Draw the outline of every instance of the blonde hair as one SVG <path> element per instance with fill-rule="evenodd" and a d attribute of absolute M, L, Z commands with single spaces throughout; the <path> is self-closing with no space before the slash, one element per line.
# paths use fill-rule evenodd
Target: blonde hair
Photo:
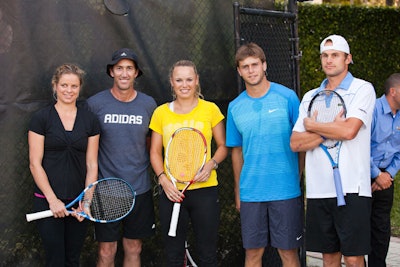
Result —
<path fill-rule="evenodd" d="M 192 61 L 188 60 L 180 60 L 173 64 L 171 68 L 170 67 L 169 78 L 171 79 L 173 75 L 173 71 L 174 71 L 176 67 L 192 67 L 197 77 L 198 76 L 199 76 L 196 66 Z M 204 99 L 204 97 L 201 92 L 201 88 L 199 83 L 197 87 L 195 93 L 196 97 L 198 97 L 202 99 Z M 171 92 L 174 100 L 175 98 L 176 100 L 176 95 L 172 87 L 171 88 Z"/>
<path fill-rule="evenodd" d="M 74 74 L 77 76 L 78 76 L 80 83 L 81 88 L 83 84 L 83 80 L 85 73 L 85 71 L 81 69 L 81 68 L 74 64 L 67 63 L 59 66 L 55 71 L 52 78 L 51 83 L 53 87 L 58 83 L 62 75 L 67 74 Z"/>

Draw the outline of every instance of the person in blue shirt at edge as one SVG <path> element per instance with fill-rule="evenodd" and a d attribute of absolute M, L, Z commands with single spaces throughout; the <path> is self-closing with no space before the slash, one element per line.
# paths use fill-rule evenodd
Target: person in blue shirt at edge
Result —
<path fill-rule="evenodd" d="M 371 229 L 371 251 L 368 256 L 368 265 L 372 267 L 382 267 L 386 266 L 386 258 L 389 246 L 391 231 L 390 213 L 393 205 L 394 189 L 394 185 L 393 181 L 400 168 L 400 115 L 398 111 L 400 110 L 400 73 L 393 73 L 385 82 L 385 94 L 376 100 L 375 107 L 373 115 L 371 133 L 371 178 L 372 200 Z"/>
<path fill-rule="evenodd" d="M 245 82 L 246 90 L 229 104 L 227 118 L 227 146 L 232 148 L 232 162 L 235 184 L 235 200 L 236 208 L 240 212 L 243 246 L 246 250 L 245 257 L 245 267 L 262 266 L 262 257 L 266 246 L 270 245 L 277 249 L 284 266 L 300 266 L 298 250 L 303 241 L 303 203 L 301 195 L 300 184 L 299 155 L 290 149 L 290 136 L 298 115 L 299 100 L 294 91 L 280 84 L 268 81 L 266 74 L 267 67 L 266 56 L 261 47 L 254 43 L 248 43 L 238 49 L 235 56 L 237 71 Z"/>

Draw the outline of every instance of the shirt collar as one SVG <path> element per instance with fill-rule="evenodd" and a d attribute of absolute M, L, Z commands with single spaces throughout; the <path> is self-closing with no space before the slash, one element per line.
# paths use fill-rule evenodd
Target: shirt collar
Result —
<path fill-rule="evenodd" d="M 352 82 L 354 78 L 352 74 L 349 72 L 348 72 L 345 77 L 341 82 L 338 87 L 335 88 L 335 90 L 338 89 L 348 90 L 349 89 Z M 321 91 L 325 89 L 328 83 L 328 79 L 326 77 L 322 82 L 320 86 L 313 95 L 315 95 Z"/>
<path fill-rule="evenodd" d="M 385 94 L 380 97 L 380 99 L 381 103 L 383 112 L 385 114 L 392 114 L 392 111 L 388 102 Z"/>

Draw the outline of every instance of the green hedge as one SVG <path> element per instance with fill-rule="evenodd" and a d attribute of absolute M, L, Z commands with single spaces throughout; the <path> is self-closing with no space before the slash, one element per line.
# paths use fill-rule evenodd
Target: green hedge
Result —
<path fill-rule="evenodd" d="M 300 63 L 300 81 L 302 93 L 319 86 L 320 83 L 325 76 L 320 66 L 319 51 L 320 42 L 326 37 L 331 34 L 339 34 L 346 38 L 350 46 L 351 53 L 353 57 L 354 64 L 350 66 L 350 72 L 356 77 L 370 81 L 374 86 L 378 96 L 384 93 L 383 84 L 389 75 L 395 72 L 400 72 L 400 9 L 381 7 L 362 7 L 330 5 L 314 5 L 303 3 L 299 5 L 298 17 L 300 48 L 302 52 L 302 57 Z"/>

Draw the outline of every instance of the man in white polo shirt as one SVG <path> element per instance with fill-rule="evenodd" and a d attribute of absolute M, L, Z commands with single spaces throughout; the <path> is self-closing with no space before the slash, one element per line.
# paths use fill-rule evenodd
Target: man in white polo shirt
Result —
<path fill-rule="evenodd" d="M 306 93 L 301 102 L 299 109 L 299 116 L 292 133 L 291 140 L 291 147 L 294 152 L 306 152 L 306 164 L 305 168 L 306 180 L 307 211 L 306 216 L 306 247 L 307 251 L 321 252 L 323 256 L 324 266 L 340 266 L 341 257 L 344 256 L 346 266 L 364 266 L 364 256 L 370 252 L 370 229 L 371 197 L 370 174 L 370 141 L 371 123 L 375 99 L 375 92 L 371 83 L 354 77 L 348 70 L 349 66 L 353 62 L 348 43 L 341 35 L 330 35 L 320 43 L 321 64 L 326 77 L 318 87 Z M 331 123 L 318 123 L 314 117 L 307 118 L 307 110 L 313 95 L 322 90 L 333 90 L 340 94 L 344 100 L 347 110 L 346 118 L 337 119 Z M 332 166 L 327 156 L 319 146 L 326 138 L 344 141 L 340 151 L 339 166 L 346 206 L 337 206 L 336 192 L 334 184 Z"/>

